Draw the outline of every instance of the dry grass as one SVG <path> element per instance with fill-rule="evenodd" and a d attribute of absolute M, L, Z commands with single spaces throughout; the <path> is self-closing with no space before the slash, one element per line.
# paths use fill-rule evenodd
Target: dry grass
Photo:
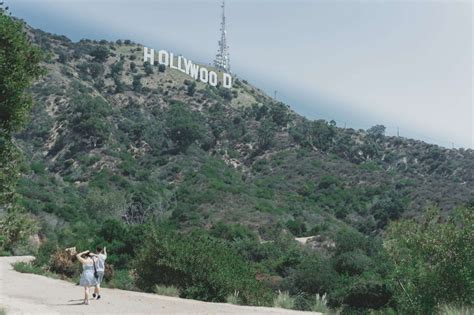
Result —
<path fill-rule="evenodd" d="M 280 291 L 278 295 L 274 298 L 273 305 L 274 307 L 288 309 L 293 309 L 295 305 L 295 300 L 294 298 L 290 296 L 288 292 L 282 292 Z"/>

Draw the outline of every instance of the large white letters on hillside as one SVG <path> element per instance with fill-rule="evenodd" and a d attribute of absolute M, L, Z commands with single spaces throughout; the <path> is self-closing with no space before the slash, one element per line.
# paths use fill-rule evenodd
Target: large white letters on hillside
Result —
<path fill-rule="evenodd" d="M 180 71 L 190 76 L 196 80 L 200 80 L 202 82 L 210 84 L 212 86 L 217 86 L 218 82 L 220 81 L 223 87 L 228 88 L 232 88 L 232 77 L 229 73 L 222 72 L 222 76 L 219 80 L 218 73 L 214 71 L 210 70 L 205 67 L 195 64 L 190 60 L 182 56 L 175 57 L 173 53 L 170 53 L 164 50 L 159 50 L 157 63 Z M 155 53 L 154 49 L 144 47 L 144 62 L 148 62 L 154 66 L 155 61 Z"/>

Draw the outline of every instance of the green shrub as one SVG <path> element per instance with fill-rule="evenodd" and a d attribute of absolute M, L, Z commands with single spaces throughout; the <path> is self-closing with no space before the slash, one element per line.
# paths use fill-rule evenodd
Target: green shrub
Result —
<path fill-rule="evenodd" d="M 196 90 L 196 81 L 195 83 L 194 81 L 190 83 L 187 88 L 187 95 L 189 96 L 193 96 Z"/>
<path fill-rule="evenodd" d="M 102 46 L 97 46 L 89 53 L 93 58 L 94 56 L 94 61 L 103 63 L 104 62 L 107 60 L 110 54 L 109 50 L 106 47 Z"/>
<path fill-rule="evenodd" d="M 303 235 L 307 232 L 307 228 L 306 225 L 303 220 L 299 219 L 295 220 L 290 220 L 286 222 L 286 226 L 290 231 L 292 234 L 298 237 L 305 236 Z"/>
<path fill-rule="evenodd" d="M 368 309 L 380 309 L 388 306 L 391 301 L 393 293 L 390 286 L 383 280 L 374 275 L 362 275 L 364 276 L 353 277 L 344 279 L 338 283 L 338 287 L 332 292 L 329 298 L 329 305 L 335 307 L 343 306 L 348 309 L 357 309 L 361 310 Z"/>
<path fill-rule="evenodd" d="M 257 131 L 257 137 L 258 135 L 257 143 L 259 150 L 265 150 L 270 148 L 273 144 L 276 131 L 274 122 L 270 119 L 265 119 L 260 125 Z"/>
<path fill-rule="evenodd" d="M 37 223 L 32 219 L 31 215 L 28 214 L 20 208 L 16 207 L 13 207 L 7 210 L 9 211 L 0 217 L 0 251 L 12 251 L 15 246 L 24 244 L 29 236 L 35 233 L 38 229 Z"/>
<path fill-rule="evenodd" d="M 433 313 L 438 305 L 446 304 L 469 305 L 474 304 L 474 257 L 472 247 L 474 243 L 474 208 L 458 209 L 449 219 L 443 218 L 437 210 L 430 210 L 425 213 L 421 223 L 410 220 L 404 220 L 392 223 L 389 227 L 384 245 L 396 267 L 391 276 L 393 280 L 397 285 L 396 298 L 399 311 L 406 313 Z"/>
<path fill-rule="evenodd" d="M 288 108 L 282 103 L 278 103 L 271 107 L 270 112 L 271 117 L 272 115 L 272 120 L 279 126 L 283 126 L 283 128 L 287 124 L 289 119 L 288 114 Z"/>
<path fill-rule="evenodd" d="M 366 271 L 373 269 L 373 264 L 371 259 L 359 250 L 355 251 L 347 252 L 341 254 L 335 258 L 335 263 L 334 263 L 336 271 L 341 274 L 345 274 L 351 276 L 358 275 Z"/>
<path fill-rule="evenodd" d="M 302 262 L 293 269 L 285 281 L 287 286 L 293 294 L 304 292 L 310 294 L 323 294 L 331 291 L 334 287 L 337 281 L 337 274 L 332 267 L 329 260 L 318 254 L 312 254 L 303 258 Z"/>
<path fill-rule="evenodd" d="M 42 274 L 44 271 L 40 268 L 35 266 L 30 263 L 26 262 L 17 262 L 12 264 L 14 270 L 19 272 L 21 273 L 25 273 Z"/>
<path fill-rule="evenodd" d="M 239 241 L 243 240 L 248 241 L 258 241 L 258 235 L 253 231 L 249 228 L 243 225 L 239 224 L 235 224 L 227 225 L 222 222 L 218 222 L 210 229 L 210 234 L 215 237 L 224 239 L 228 241 Z"/>
<path fill-rule="evenodd" d="M 47 241 L 43 243 L 40 246 L 33 262 L 33 265 L 37 267 L 41 267 L 46 266 L 48 265 L 53 254 L 55 252 L 58 250 L 58 245 L 56 242 L 52 241 Z"/>
<path fill-rule="evenodd" d="M 145 62 L 144 63 L 144 70 L 146 74 L 146 75 L 150 75 L 154 73 L 152 65 L 147 61 Z"/>
<path fill-rule="evenodd" d="M 118 220 L 112 219 L 108 219 L 103 222 L 101 226 L 96 233 L 96 237 L 93 245 L 106 246 L 109 252 L 107 262 L 113 265 L 116 269 L 121 270 L 129 268 L 132 262 L 132 260 L 139 248 L 136 244 L 141 244 L 141 240 L 146 232 L 147 230 L 147 226 L 138 224 L 129 226 Z M 112 193 L 111 196 L 115 196 Z"/>
<path fill-rule="evenodd" d="M 132 84 L 133 88 L 133 91 L 137 92 L 141 92 L 143 87 L 142 83 L 141 82 L 141 76 L 139 75 L 135 75 L 134 77 L 133 75 L 133 80 Z"/>
<path fill-rule="evenodd" d="M 111 65 L 111 75 L 113 78 L 117 78 L 122 72 L 123 71 L 124 61 L 122 60 L 120 60 Z"/>
<path fill-rule="evenodd" d="M 168 134 L 170 138 L 176 145 L 178 149 L 183 151 L 190 145 L 196 141 L 202 139 L 204 135 L 204 130 L 202 126 L 202 117 L 199 113 L 191 111 L 187 106 L 182 103 L 177 102 L 172 104 L 166 115 L 166 122 L 168 129 Z"/>
<path fill-rule="evenodd" d="M 80 139 L 87 139 L 88 143 L 90 138 L 96 138 L 95 146 L 101 146 L 109 137 L 112 126 L 106 117 L 112 113 L 112 106 L 101 97 L 93 97 L 89 95 L 75 96 L 71 103 L 70 108 L 72 116 L 71 121 L 72 129 Z"/>
<path fill-rule="evenodd" d="M 137 284 L 141 288 L 150 292 L 156 284 L 168 286 L 173 285 L 179 288 L 182 297 L 211 301 L 224 302 L 229 294 L 236 290 L 240 292 L 242 301 L 247 304 L 262 304 L 268 300 L 268 292 L 257 282 L 250 266 L 231 248 L 224 243 L 208 236 L 205 232 L 196 231 L 189 235 L 182 235 L 162 229 L 150 234 L 144 242 L 135 262 L 135 269 L 137 273 Z"/>
<path fill-rule="evenodd" d="M 35 266 L 28 262 L 17 262 L 12 264 L 14 270 L 21 273 L 30 273 L 34 274 L 47 276 L 55 279 L 59 278 L 58 275 L 54 274 L 55 273 L 48 272 L 43 269 L 39 267 Z"/>
<path fill-rule="evenodd" d="M 180 293 L 178 288 L 174 286 L 167 286 L 159 285 L 155 285 L 153 289 L 153 292 L 159 295 L 175 297 L 179 297 Z"/>
<path fill-rule="evenodd" d="M 335 255 L 337 256 L 344 253 L 356 251 L 360 251 L 365 252 L 368 247 L 368 242 L 367 237 L 362 234 L 361 233 L 349 228 L 344 229 L 339 231 L 335 238 L 336 247 L 335 248 Z"/>
<path fill-rule="evenodd" d="M 126 270 L 122 269 L 120 270 L 116 270 L 115 269 L 113 278 L 107 283 L 108 287 L 112 288 L 116 288 L 118 289 L 136 291 L 137 289 L 134 279 L 131 275 L 129 270 Z"/>

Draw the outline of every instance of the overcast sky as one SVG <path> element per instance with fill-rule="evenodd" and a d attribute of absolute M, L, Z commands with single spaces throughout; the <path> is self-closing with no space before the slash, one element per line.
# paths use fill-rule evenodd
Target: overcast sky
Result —
<path fill-rule="evenodd" d="M 226 6 L 232 71 L 270 94 L 277 90 L 277 98 L 289 104 L 297 112 L 311 118 L 335 119 L 340 126 L 366 129 L 375 124 L 386 124 L 388 134 L 395 134 L 398 126 L 400 135 L 419 139 L 449 147 L 474 147 L 472 87 L 473 89 L 472 6 L 470 1 L 459 2 L 447 1 L 300 1 L 228 0 Z M 50 32 L 65 35 L 76 41 L 82 38 L 115 40 L 119 38 L 130 39 L 156 49 L 164 49 L 204 63 L 211 62 L 216 52 L 219 34 L 220 12 L 219 1 L 164 0 L 93 0 L 4 0 L 14 15 L 25 20 L 34 27 Z"/>

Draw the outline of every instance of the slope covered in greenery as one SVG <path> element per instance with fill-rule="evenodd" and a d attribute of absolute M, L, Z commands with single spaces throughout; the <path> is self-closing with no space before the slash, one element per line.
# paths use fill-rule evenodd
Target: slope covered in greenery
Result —
<path fill-rule="evenodd" d="M 295 232 L 299 235 L 308 230 L 348 224 L 366 233 L 372 233 L 386 225 L 387 221 L 405 215 L 414 215 L 427 206 L 437 206 L 446 211 L 466 202 L 473 196 L 474 155 L 472 150 L 451 150 L 413 140 L 383 136 L 383 128 L 373 128 L 367 132 L 339 128 L 330 122 L 306 120 L 281 103 L 276 102 L 243 80 L 236 79 L 233 89 L 215 88 L 190 80 L 179 71 L 143 64 L 141 59 L 143 46 L 126 41 L 114 43 L 83 40 L 74 44 L 65 37 L 50 35 L 37 30 L 30 32 L 35 42 L 48 52 L 48 74 L 31 89 L 36 103 L 29 126 L 16 138 L 29 159 L 25 162 L 24 177 L 19 186 L 25 206 L 36 214 L 47 213 L 62 221 L 111 216 L 143 221 L 147 215 L 153 214 L 159 219 L 168 218 L 183 226 L 209 226 L 219 221 L 242 223 L 256 229 L 278 222 L 305 222 Z"/>
<path fill-rule="evenodd" d="M 16 144 L 23 150 L 22 176 L 17 186 L 20 204 L 36 217 L 41 226 L 39 236 L 43 244 L 39 250 L 37 264 L 72 277 L 78 271 L 66 269 L 50 260 L 50 256 L 56 249 L 75 245 L 82 249 L 105 243 L 111 253 L 109 261 L 117 269 L 111 284 L 132 289 L 153 290 L 154 285 L 176 285 L 182 296 L 211 301 L 229 300 L 258 305 L 271 303 L 277 290 L 288 291 L 294 299 L 293 308 L 310 309 L 319 301 L 315 294 L 329 293 L 328 306 L 358 309 L 398 308 L 394 264 L 383 247 L 381 237 L 390 221 L 406 217 L 419 218 L 426 207 L 438 207 L 445 217 L 458 207 L 472 205 L 474 193 L 474 154 L 473 150 L 449 149 L 410 139 L 384 136 L 384 126 L 375 126 L 366 131 L 340 128 L 333 122 L 308 120 L 294 112 L 286 105 L 272 99 L 243 79 L 235 78 L 233 89 L 215 88 L 193 80 L 179 71 L 142 62 L 143 46 L 127 40 L 114 42 L 84 40 L 74 43 L 65 37 L 27 28 L 28 36 L 45 51 L 47 74 L 30 88 L 35 102 L 27 128 L 16 134 Z M 318 235 L 313 245 L 304 247 L 294 241 L 294 237 Z M 436 307 L 440 299 L 419 306 L 425 311 Z"/>

